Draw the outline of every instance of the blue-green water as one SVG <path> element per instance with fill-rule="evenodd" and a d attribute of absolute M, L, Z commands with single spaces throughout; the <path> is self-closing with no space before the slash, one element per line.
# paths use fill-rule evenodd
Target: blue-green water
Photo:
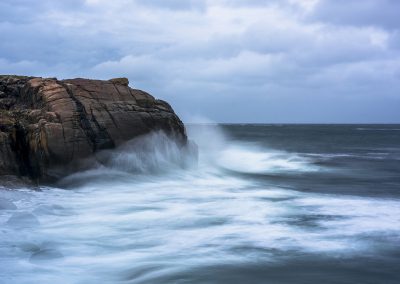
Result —
<path fill-rule="evenodd" d="M 400 283 L 400 125 L 188 125 L 189 137 L 199 145 L 199 159 L 197 164 L 180 152 L 176 145 L 161 134 L 157 134 L 113 152 L 113 158 L 105 165 L 68 177 L 56 186 L 37 189 L 0 189 L 0 283 Z"/>

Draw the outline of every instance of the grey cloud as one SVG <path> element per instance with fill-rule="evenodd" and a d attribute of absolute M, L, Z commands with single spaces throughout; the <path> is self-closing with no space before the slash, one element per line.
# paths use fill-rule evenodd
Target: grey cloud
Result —
<path fill-rule="evenodd" d="M 392 107 L 400 102 L 400 68 L 399 33 L 395 28 L 396 24 L 387 19 L 380 19 L 383 12 L 376 8 L 376 1 L 347 1 L 347 10 L 342 12 L 341 1 L 321 1 L 314 10 L 306 11 L 297 3 L 285 1 L 243 1 L 239 0 L 191 1 L 178 0 L 94 1 L 16 1 L 4 0 L 0 5 L 0 21 L 0 31 L 3 40 L 0 46 L 0 73 L 12 73 L 64 77 L 94 77 L 104 79 L 119 76 L 127 76 L 135 87 L 145 89 L 171 102 L 177 111 L 186 120 L 190 120 L 194 114 L 225 122 L 389 122 L 400 121 L 400 113 Z M 398 6 L 397 2 L 384 0 L 381 9 L 389 13 Z"/>
<path fill-rule="evenodd" d="M 310 20 L 318 20 L 324 22 L 328 22 L 337 25 L 377 26 L 389 29 L 400 29 L 400 19 L 399 15 L 400 7 L 400 1 L 396 0 L 365 0 L 361 1 L 357 0 L 321 0 L 316 6 L 314 11 L 310 16 Z"/>
<path fill-rule="evenodd" d="M 204 0 L 187 0 L 183 1 L 179 0 L 134 0 L 140 5 L 153 7 L 166 9 L 177 10 L 189 10 L 193 9 L 200 10 L 204 10 L 206 7 L 206 1 Z"/>
<path fill-rule="evenodd" d="M 32 22 L 41 18 L 44 11 L 53 10 L 67 10 L 72 11 L 81 10 L 85 8 L 84 1 L 82 0 L 59 1 L 45 0 L 37 1 L 27 0 L 2 0 L 0 3 L 0 22 L 9 22 L 19 24 L 24 23 L 28 23 Z"/>
<path fill-rule="evenodd" d="M 50 64 L 52 63 L 71 62 L 80 62 L 84 66 L 95 64 L 108 58 L 116 58 L 119 54 L 112 40 L 108 42 L 106 34 L 98 35 L 86 35 L 61 29 L 61 28 L 47 25 L 43 23 L 38 23 L 18 25 L 13 25 L 9 23 L 0 23 L 0 31 L 3 43 L 0 46 L 0 54 L 7 55 L 8 60 L 19 61 L 25 60 L 34 61 L 38 61 Z"/>

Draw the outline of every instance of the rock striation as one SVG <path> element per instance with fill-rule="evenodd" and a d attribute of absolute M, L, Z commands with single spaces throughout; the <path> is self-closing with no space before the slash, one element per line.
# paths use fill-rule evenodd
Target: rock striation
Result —
<path fill-rule="evenodd" d="M 152 131 L 161 130 L 185 147 L 187 140 L 184 125 L 167 102 L 157 99 L 143 91 L 130 88 L 128 78 L 116 78 L 108 81 L 81 79 L 58 80 L 54 78 L 46 78 L 3 75 L 0 79 L 0 175 L 15 175 L 37 181 L 44 182 L 53 181 L 77 169 L 82 160 L 101 150 L 114 148 L 131 139 Z"/>

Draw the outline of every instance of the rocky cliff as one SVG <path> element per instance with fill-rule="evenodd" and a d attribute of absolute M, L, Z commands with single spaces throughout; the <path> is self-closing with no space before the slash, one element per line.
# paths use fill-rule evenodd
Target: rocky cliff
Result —
<path fill-rule="evenodd" d="M 113 148 L 132 138 L 157 130 L 162 130 L 184 147 L 187 142 L 184 126 L 169 104 L 164 101 L 156 99 L 146 92 L 130 88 L 128 80 L 124 78 L 112 79 L 108 81 L 81 79 L 58 80 L 54 78 L 46 78 L 15 76 L 0 76 L 0 175 L 15 175 L 29 178 L 36 181 L 52 181 L 76 169 L 82 159 L 88 157 L 101 150 Z"/>

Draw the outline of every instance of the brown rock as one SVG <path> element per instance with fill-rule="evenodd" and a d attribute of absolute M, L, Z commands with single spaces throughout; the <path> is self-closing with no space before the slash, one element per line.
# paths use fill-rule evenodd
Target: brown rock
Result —
<path fill-rule="evenodd" d="M 128 78 L 113 78 L 108 81 L 116 85 L 127 86 L 129 85 L 129 81 Z"/>
<path fill-rule="evenodd" d="M 157 100 L 148 93 L 128 87 L 129 81 L 125 78 L 118 78 L 107 81 L 83 79 L 58 80 L 54 78 L 41 78 L 14 76 L 0 76 L 0 89 L 2 93 L 0 101 L 0 175 L 12 174 L 20 176 L 27 176 L 34 180 L 43 181 L 51 181 L 75 170 L 79 160 L 89 157 L 99 150 L 113 148 L 120 145 L 126 141 L 152 131 L 161 130 L 177 140 L 184 148 L 187 142 L 184 126 L 169 104 L 161 100 Z"/>

